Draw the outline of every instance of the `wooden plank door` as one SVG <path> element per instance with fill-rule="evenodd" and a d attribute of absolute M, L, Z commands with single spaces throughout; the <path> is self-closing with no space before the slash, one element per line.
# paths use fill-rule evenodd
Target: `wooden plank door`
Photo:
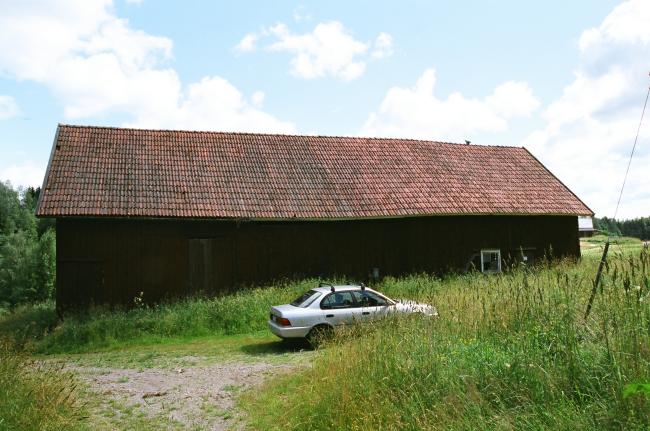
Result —
<path fill-rule="evenodd" d="M 192 238 L 188 240 L 188 255 L 189 283 L 190 293 L 199 294 L 212 294 L 229 289 L 232 284 L 232 245 L 230 239 L 225 237 L 214 237 L 212 238 Z"/>

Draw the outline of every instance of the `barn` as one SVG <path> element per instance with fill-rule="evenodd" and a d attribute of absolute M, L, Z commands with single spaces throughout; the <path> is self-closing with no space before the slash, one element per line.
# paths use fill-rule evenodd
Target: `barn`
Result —
<path fill-rule="evenodd" d="M 57 244 L 57 304 L 60 309 L 96 304 L 129 304 L 140 294 L 149 302 L 195 294 L 215 294 L 285 278 L 342 276 L 360 280 L 417 272 L 438 273 L 474 269 L 494 273 L 520 261 L 532 263 L 546 255 L 579 258 L 578 216 L 593 216 L 593 212 L 525 148 L 458 144 L 418 140 L 156 130 L 60 125 L 57 130 L 37 209 L 37 216 L 56 218 Z"/>

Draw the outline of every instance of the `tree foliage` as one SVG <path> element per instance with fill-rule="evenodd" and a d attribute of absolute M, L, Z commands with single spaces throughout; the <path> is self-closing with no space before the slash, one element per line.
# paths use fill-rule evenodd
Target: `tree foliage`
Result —
<path fill-rule="evenodd" d="M 617 220 L 606 217 L 594 219 L 595 229 L 614 235 L 620 235 L 634 237 L 644 240 L 650 240 L 650 217 L 643 217 L 627 220 Z"/>
<path fill-rule="evenodd" d="M 27 302 L 39 301 L 53 297 L 55 280 L 55 233 L 52 222 L 48 220 L 37 220 L 34 213 L 40 190 L 32 188 L 15 190 L 10 184 L 0 182 L 0 307 L 10 307 Z"/>

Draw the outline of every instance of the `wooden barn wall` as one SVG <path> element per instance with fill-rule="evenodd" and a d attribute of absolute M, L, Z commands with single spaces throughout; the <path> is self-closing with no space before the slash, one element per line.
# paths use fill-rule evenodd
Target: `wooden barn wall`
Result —
<path fill-rule="evenodd" d="M 481 248 L 500 248 L 503 258 L 519 255 L 522 247 L 532 259 L 542 257 L 551 247 L 555 256 L 579 256 L 577 217 L 487 216 L 450 216 L 355 221 L 301 222 L 258 222 L 102 219 L 57 219 L 57 302 L 62 307 L 92 303 L 129 304 L 141 293 L 145 301 L 154 301 L 204 291 L 217 294 L 243 285 L 261 284 L 275 279 L 314 276 L 329 277 L 340 275 L 359 280 L 367 280 L 373 268 L 378 268 L 381 276 L 421 272 L 438 273 L 450 270 L 463 270 Z"/>

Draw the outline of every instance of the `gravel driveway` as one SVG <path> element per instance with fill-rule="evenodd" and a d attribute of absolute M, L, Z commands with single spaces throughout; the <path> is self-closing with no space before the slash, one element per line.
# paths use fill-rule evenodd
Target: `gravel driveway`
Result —
<path fill-rule="evenodd" d="M 148 368 L 140 370 L 130 369 L 85 367 L 70 364 L 66 368 L 78 375 L 80 379 L 88 384 L 90 390 L 99 394 L 102 401 L 100 408 L 104 415 L 118 417 L 126 413 L 158 420 L 163 424 L 170 427 L 213 430 L 241 429 L 238 413 L 234 411 L 234 397 L 242 390 L 261 383 L 267 375 L 294 367 L 296 365 L 260 363 L 239 363 L 233 362 L 212 365 L 173 369 Z"/>

